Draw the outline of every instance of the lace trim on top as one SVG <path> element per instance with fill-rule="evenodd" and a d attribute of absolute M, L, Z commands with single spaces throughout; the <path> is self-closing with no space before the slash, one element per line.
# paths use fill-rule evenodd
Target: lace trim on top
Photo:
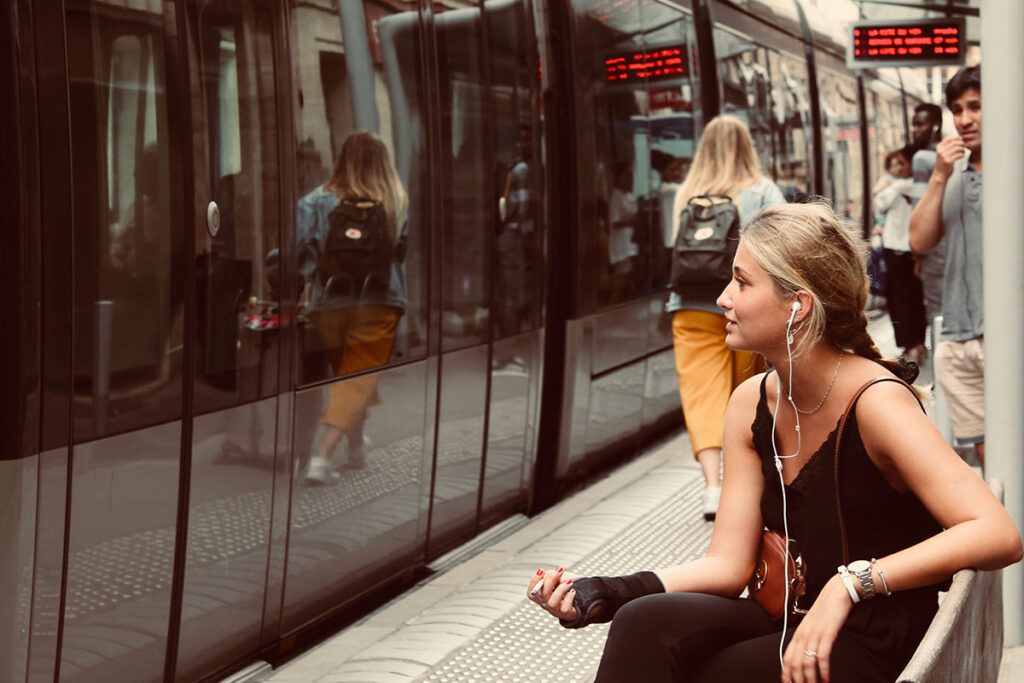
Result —
<path fill-rule="evenodd" d="M 805 493 L 820 473 L 824 472 L 831 476 L 833 463 L 827 456 L 834 451 L 839 427 L 838 418 L 834 427 L 801 468 L 794 479 L 786 485 L 786 489 Z M 763 471 L 767 474 L 775 475 L 773 456 L 770 452 L 773 437 L 771 427 L 772 417 L 768 408 L 764 384 L 762 382 L 760 398 L 751 430 L 761 458 Z"/>

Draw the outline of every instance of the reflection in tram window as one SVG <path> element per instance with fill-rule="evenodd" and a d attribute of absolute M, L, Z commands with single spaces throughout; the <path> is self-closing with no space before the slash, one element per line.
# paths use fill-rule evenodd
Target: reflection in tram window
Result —
<path fill-rule="evenodd" d="M 652 291 L 666 291 L 669 283 L 671 250 L 674 230 L 672 211 L 676 193 L 692 161 L 700 108 L 696 96 L 698 90 L 693 71 L 688 66 L 697 62 L 691 17 L 677 8 L 653 3 L 642 7 L 642 17 L 648 45 L 661 47 L 647 50 L 680 66 L 683 72 L 648 79 L 650 171 L 646 191 L 640 190 L 640 196 L 645 196 L 650 234 L 649 266 Z"/>
<path fill-rule="evenodd" d="M 870 167 L 870 186 L 874 187 L 885 172 L 884 160 L 888 150 L 898 149 L 909 142 L 906 137 L 901 105 L 901 93 L 894 87 L 879 81 L 873 81 L 865 84 L 865 88 L 870 88 L 866 95 L 866 108 L 865 115 L 867 119 Z"/>
<path fill-rule="evenodd" d="M 138 13 L 92 14 L 88 8 L 68 12 L 68 39 L 74 205 L 75 379 L 76 405 L 74 433 L 76 441 L 153 424 L 180 416 L 182 325 L 181 236 L 171 231 L 168 138 L 163 40 L 157 30 L 160 18 Z"/>
<path fill-rule="evenodd" d="M 206 130 L 205 187 L 197 188 L 202 206 L 212 199 L 219 212 L 219 223 L 207 221 L 206 229 L 196 233 L 197 307 L 197 381 L 195 385 L 195 404 L 200 413 L 276 394 L 278 300 L 270 294 L 278 284 L 270 280 L 263 255 L 278 247 L 279 237 L 275 108 L 268 106 L 273 92 L 272 47 L 267 11 L 258 11 L 259 5 L 241 0 L 216 0 L 207 4 L 201 16 L 199 43 Z"/>
<path fill-rule="evenodd" d="M 863 199 L 862 175 L 861 138 L 856 84 L 852 79 L 821 69 L 819 74 L 822 121 L 822 137 L 824 149 L 824 185 L 825 195 L 831 202 L 838 216 L 851 224 L 860 224 Z"/>
<path fill-rule="evenodd" d="M 310 285 L 310 301 L 307 313 L 328 356 L 333 373 L 338 377 L 384 365 L 390 360 L 398 324 L 406 303 L 402 266 L 408 198 L 389 159 L 389 151 L 378 136 L 367 131 L 359 131 L 346 138 L 329 181 L 299 200 L 297 230 L 300 259 L 299 272 Z M 364 428 L 368 407 L 376 396 L 377 377 L 373 374 L 331 384 L 327 407 L 321 420 L 323 428 L 308 467 L 306 479 L 327 484 L 337 476 L 331 462 L 334 450 L 345 436 L 347 443 L 345 467 L 360 469 L 365 467 Z"/>
<path fill-rule="evenodd" d="M 747 125 L 761 168 L 771 170 L 773 153 L 771 83 L 767 66 L 767 50 L 732 32 L 717 28 L 714 33 L 715 50 L 722 93 L 721 113 L 733 114 Z"/>
<path fill-rule="evenodd" d="M 310 199 L 337 196 L 324 186 L 331 178 L 333 167 L 345 141 L 357 130 L 372 131 L 384 145 L 408 201 L 401 227 L 407 233 L 402 261 L 397 267 L 405 298 L 404 313 L 397 322 L 393 349 L 383 363 L 424 355 L 426 347 L 426 253 L 425 245 L 426 205 L 423 198 L 426 155 L 419 150 L 426 136 L 422 127 L 418 21 L 416 11 L 392 13 L 376 2 L 332 2 L 296 4 L 291 22 L 296 88 L 294 95 L 297 154 L 297 188 L 300 198 L 297 246 L 301 263 L 310 226 L 305 224 Z M 300 274 L 300 310 L 299 319 L 302 361 L 297 370 L 300 385 L 336 376 L 339 366 L 307 311 L 318 309 L 323 284 L 315 282 L 315 262 L 306 255 L 306 270 Z"/>
<path fill-rule="evenodd" d="M 810 98 L 806 63 L 771 51 L 768 53 L 770 81 L 772 88 L 774 171 L 776 183 L 788 201 L 801 201 L 807 197 L 812 184 Z"/>
<path fill-rule="evenodd" d="M 441 113 L 441 159 L 444 184 L 439 188 L 444 214 L 441 239 L 441 299 L 442 349 L 451 350 L 484 342 L 490 313 L 486 256 L 489 243 L 485 230 L 493 214 L 488 199 L 491 194 L 489 166 L 485 157 L 491 145 L 485 134 L 488 90 L 484 79 L 482 26 L 477 8 L 449 9 L 437 15 L 435 21 Z"/>

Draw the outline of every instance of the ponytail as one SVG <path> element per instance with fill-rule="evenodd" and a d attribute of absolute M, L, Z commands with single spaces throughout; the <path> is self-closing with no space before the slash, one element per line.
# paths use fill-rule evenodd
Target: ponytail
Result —
<path fill-rule="evenodd" d="M 848 349 L 857 355 L 876 362 L 883 367 L 908 384 L 912 383 L 918 374 L 917 364 L 909 362 L 904 359 L 894 360 L 884 359 L 867 330 L 867 318 L 861 311 L 855 324 L 856 328 L 848 340 L 836 340 L 837 346 Z"/>

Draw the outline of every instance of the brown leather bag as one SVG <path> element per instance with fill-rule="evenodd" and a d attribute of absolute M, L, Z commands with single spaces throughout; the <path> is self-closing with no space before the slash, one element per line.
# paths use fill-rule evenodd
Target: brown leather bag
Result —
<path fill-rule="evenodd" d="M 765 529 L 762 535 L 761 545 L 754 571 L 748 585 L 749 594 L 773 621 L 781 618 L 786 607 L 785 602 L 786 580 L 790 582 L 788 609 L 795 611 L 802 611 L 797 606 L 797 600 L 806 593 L 806 570 L 803 558 L 798 548 L 791 547 L 788 558 L 786 556 L 786 543 L 784 535 L 779 532 Z"/>

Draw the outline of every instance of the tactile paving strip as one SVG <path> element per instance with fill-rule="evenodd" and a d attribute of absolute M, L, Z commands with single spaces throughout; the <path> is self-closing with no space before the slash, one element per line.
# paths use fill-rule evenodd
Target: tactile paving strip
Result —
<path fill-rule="evenodd" d="M 562 629 L 551 616 L 529 602 L 525 602 L 484 631 L 472 642 L 449 657 L 418 680 L 442 683 L 548 683 L 586 683 L 591 681 L 605 641 L 608 625 L 604 624 L 571 631 Z M 710 540 L 713 524 L 700 522 L 703 481 L 698 474 L 675 499 L 640 519 L 625 532 L 571 569 L 582 574 L 624 574 L 646 567 L 651 568 L 679 563 L 702 555 Z"/>

